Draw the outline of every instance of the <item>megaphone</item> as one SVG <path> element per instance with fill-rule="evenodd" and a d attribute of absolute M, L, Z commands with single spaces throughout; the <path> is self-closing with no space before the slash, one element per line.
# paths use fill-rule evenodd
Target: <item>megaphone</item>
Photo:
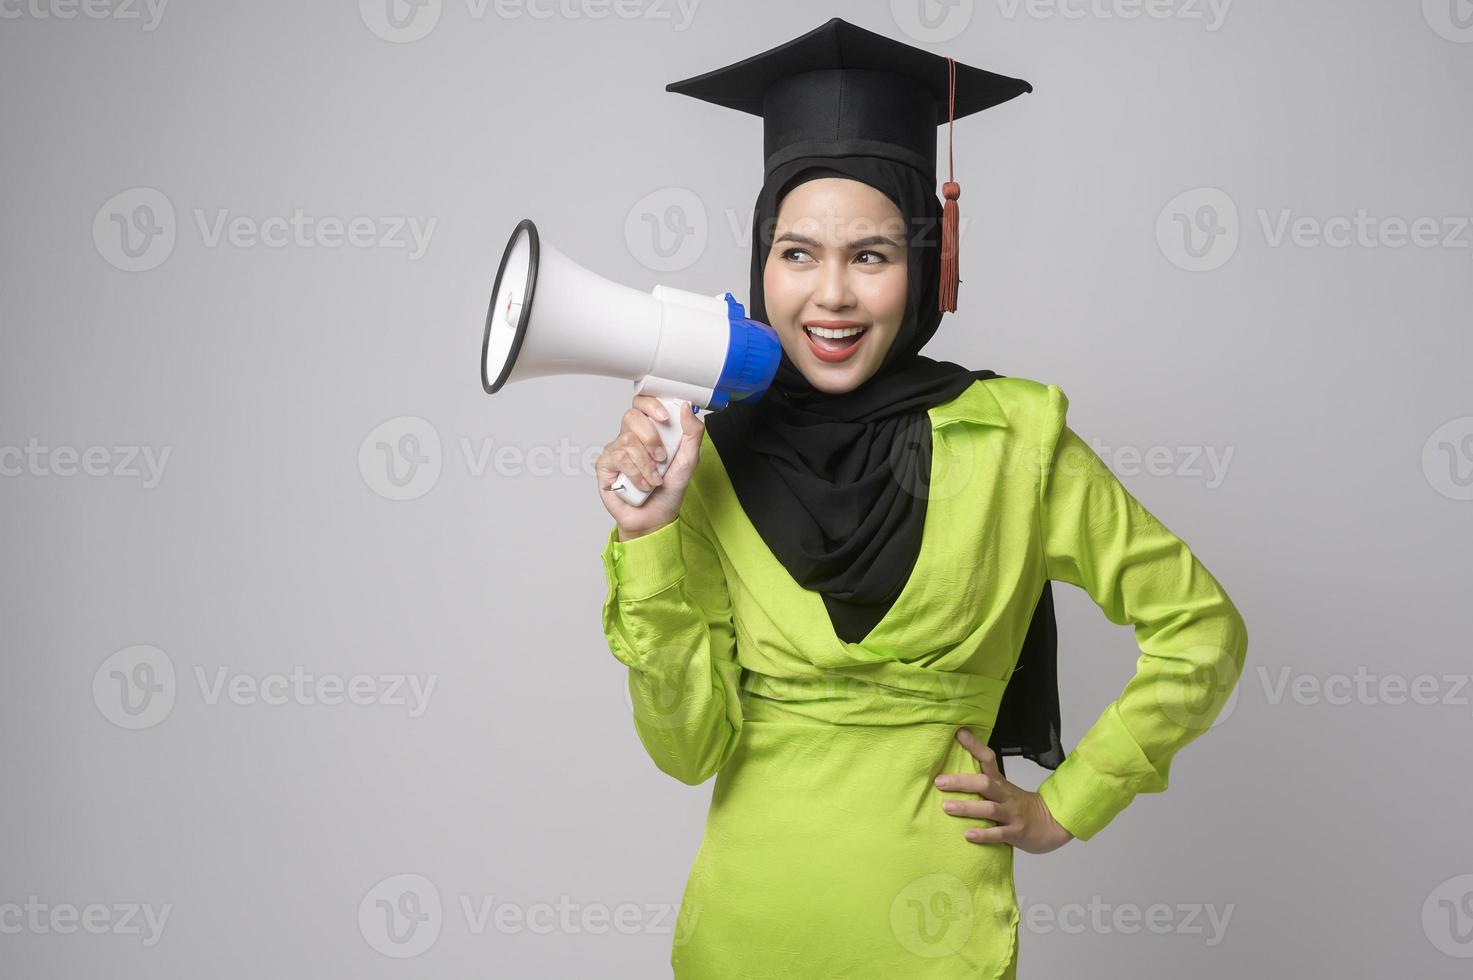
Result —
<path fill-rule="evenodd" d="M 717 411 L 735 402 L 758 399 L 769 388 L 781 358 L 781 344 L 773 327 L 747 318 L 743 308 L 729 292 L 712 297 L 657 285 L 649 294 L 609 281 L 579 266 L 540 238 L 533 220 L 524 218 L 513 231 L 498 267 L 486 320 L 482 354 L 482 384 L 489 395 L 509 383 L 558 374 L 589 374 L 634 380 L 634 392 L 656 396 L 669 414 L 666 422 L 656 422 L 667 456 L 656 467 L 663 476 L 681 441 L 680 413 L 685 403 Z M 640 507 L 648 496 L 621 472 L 611 488 L 627 503 Z"/>

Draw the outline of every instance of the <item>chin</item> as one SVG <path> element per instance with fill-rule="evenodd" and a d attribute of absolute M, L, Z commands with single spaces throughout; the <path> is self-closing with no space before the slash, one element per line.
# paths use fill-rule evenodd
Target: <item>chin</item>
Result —
<path fill-rule="evenodd" d="M 855 364 L 846 364 L 838 369 L 822 362 L 815 362 L 810 359 L 800 363 L 801 370 L 807 380 L 817 389 L 829 394 L 841 394 L 854 390 L 872 375 L 873 371 L 869 365 Z"/>

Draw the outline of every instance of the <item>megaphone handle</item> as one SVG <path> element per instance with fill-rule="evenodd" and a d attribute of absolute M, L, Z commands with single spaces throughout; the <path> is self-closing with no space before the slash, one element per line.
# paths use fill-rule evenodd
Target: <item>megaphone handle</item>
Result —
<path fill-rule="evenodd" d="M 652 419 L 660 435 L 666 454 L 665 460 L 656 460 L 657 471 L 663 476 L 678 450 L 682 438 L 681 417 L 680 413 L 688 411 L 689 402 L 682 399 L 660 396 L 658 400 L 667 412 L 668 419 L 663 422 Z M 612 486 L 618 496 L 631 506 L 641 506 L 652 491 L 645 491 L 636 486 L 621 470 Z"/>

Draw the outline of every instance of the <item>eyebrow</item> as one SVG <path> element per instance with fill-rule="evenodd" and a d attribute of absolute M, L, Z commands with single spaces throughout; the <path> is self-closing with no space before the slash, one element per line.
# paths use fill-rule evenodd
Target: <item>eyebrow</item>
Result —
<path fill-rule="evenodd" d="M 875 235 L 849 242 L 846 247 L 850 249 L 856 249 L 874 245 L 886 245 L 897 248 L 902 248 L 903 244 L 887 236 Z M 774 244 L 784 241 L 792 241 L 812 248 L 821 250 L 824 246 L 816 240 L 803 235 L 792 232 L 786 232 L 780 235 Z"/>

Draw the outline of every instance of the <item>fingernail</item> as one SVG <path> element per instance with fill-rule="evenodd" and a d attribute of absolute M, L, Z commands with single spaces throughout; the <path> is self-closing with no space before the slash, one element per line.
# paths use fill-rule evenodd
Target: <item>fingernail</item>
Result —
<path fill-rule="evenodd" d="M 965 835 L 967 839 L 974 841 L 978 840 L 980 836 L 980 832 L 972 830 L 968 830 Z"/>
<path fill-rule="evenodd" d="M 955 812 L 958 808 L 955 802 L 948 801 L 948 802 L 943 803 L 943 809 L 949 813 Z"/>
<path fill-rule="evenodd" d="M 666 452 L 663 447 L 658 447 L 655 451 L 655 458 L 658 460 L 664 460 L 666 457 Z"/>
<path fill-rule="evenodd" d="M 936 786 L 941 787 L 948 785 L 950 781 L 948 777 L 944 776 L 937 776 L 934 781 Z"/>

